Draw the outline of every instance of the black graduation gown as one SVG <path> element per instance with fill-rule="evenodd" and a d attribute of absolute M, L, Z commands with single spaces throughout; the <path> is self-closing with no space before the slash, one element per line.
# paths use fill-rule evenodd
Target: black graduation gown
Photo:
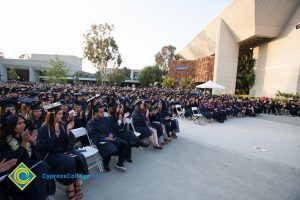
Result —
<path fill-rule="evenodd" d="M 88 122 L 87 127 L 88 132 L 89 136 L 94 144 L 96 145 L 99 151 L 99 153 L 103 159 L 106 159 L 113 155 L 118 155 L 118 147 L 121 142 L 127 144 L 125 141 L 118 138 L 114 139 L 116 140 L 112 142 L 110 141 L 106 141 L 105 139 L 109 134 L 113 134 L 113 130 L 111 129 L 109 125 L 110 123 L 107 117 L 104 117 L 100 119 L 95 117 Z"/>
<path fill-rule="evenodd" d="M 43 120 L 40 118 L 36 119 L 32 120 L 34 121 L 30 120 L 28 120 L 26 121 L 29 131 L 32 131 L 36 129 L 39 130 L 43 123 Z"/>
<path fill-rule="evenodd" d="M 123 122 L 119 125 L 117 118 L 115 116 L 111 116 L 109 117 L 110 125 L 111 127 L 114 132 L 115 135 L 125 141 L 126 141 L 129 146 L 136 146 L 138 142 L 139 138 L 133 133 L 133 131 L 127 129 L 125 124 Z"/>
<path fill-rule="evenodd" d="M 160 138 L 163 134 L 163 129 L 161 124 L 162 122 L 160 120 L 159 114 L 155 114 L 157 115 L 152 115 L 150 116 L 151 126 L 155 128 L 157 131 L 158 138 L 159 136 Z M 154 122 L 161 122 L 159 123 L 152 123 Z"/>
<path fill-rule="evenodd" d="M 147 137 L 151 136 L 151 131 L 147 125 L 146 124 L 146 117 L 143 115 L 138 111 L 134 110 L 132 114 L 132 122 L 134 126 L 135 130 L 136 131 L 142 134 L 138 137 L 141 139 L 147 138 Z"/>
<path fill-rule="evenodd" d="M 36 178 L 22 191 L 7 177 L 0 183 L 0 187 L 3 193 L 5 191 L 6 194 L 16 200 L 26 199 L 35 200 L 46 199 L 46 197 L 50 195 L 54 195 L 56 187 L 54 180 L 47 180 L 43 178 L 43 174 L 51 174 L 51 169 L 47 162 L 42 162 L 32 169 L 31 170 L 36 176 Z M 30 158 L 26 149 L 21 146 L 21 138 L 16 138 L 19 144 L 19 148 L 17 150 L 13 151 L 9 145 L 4 141 L 0 143 L 0 160 L 6 159 L 6 161 L 13 159 L 17 159 L 16 165 L 7 171 L 0 174 L 1 177 L 6 174 L 10 174 L 22 161 L 29 169 L 38 162 L 35 151 L 35 147 L 31 144 L 32 154 Z"/>
<path fill-rule="evenodd" d="M 177 128 L 176 121 L 174 120 L 166 120 L 163 118 L 169 117 L 171 117 L 171 113 L 168 113 L 170 112 L 166 109 L 162 109 L 159 114 L 161 118 L 162 119 L 163 119 L 163 123 L 164 123 L 168 134 L 169 136 L 169 133 L 176 130 Z"/>
<path fill-rule="evenodd" d="M 75 137 L 71 132 L 67 134 L 64 127 L 60 126 L 60 134 L 58 138 L 57 137 L 54 130 L 50 129 L 46 126 L 42 126 L 39 130 L 38 139 L 39 144 L 38 145 L 38 149 L 40 153 L 41 158 L 47 158 L 45 159 L 51 167 L 54 174 L 59 174 L 63 175 L 68 174 L 76 174 L 81 173 L 87 176 L 88 172 L 88 168 L 86 160 L 84 156 L 73 148 Z M 74 183 L 75 179 L 58 178 L 57 181 L 64 185 L 69 185 Z M 69 155 L 64 154 L 68 151 Z M 74 157 L 70 156 L 72 155 L 77 155 Z"/>

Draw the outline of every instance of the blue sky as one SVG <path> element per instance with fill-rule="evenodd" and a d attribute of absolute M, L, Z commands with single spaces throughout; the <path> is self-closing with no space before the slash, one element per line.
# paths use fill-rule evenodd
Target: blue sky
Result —
<path fill-rule="evenodd" d="M 24 53 L 29 54 L 34 53 L 53 54 L 74 55 L 80 57 L 83 55 L 83 35 L 89 29 L 90 25 L 95 23 L 99 24 L 104 23 L 114 24 L 115 28 L 113 34 L 118 44 L 123 60 L 122 66 L 126 66 L 130 68 L 140 69 L 145 66 L 154 64 L 154 55 L 159 51 L 162 46 L 171 44 L 177 47 L 177 52 L 181 49 L 224 9 L 232 0 L 186 0 L 184 1 L 174 0 L 83 0 L 10 0 L 1 2 L 1 8 L 0 17 L 1 21 L 0 36 L 0 51 L 4 52 L 5 57 L 10 58 L 15 58 Z M 90 63 L 84 60 L 83 65 L 83 71 L 93 72 L 94 70 Z"/>

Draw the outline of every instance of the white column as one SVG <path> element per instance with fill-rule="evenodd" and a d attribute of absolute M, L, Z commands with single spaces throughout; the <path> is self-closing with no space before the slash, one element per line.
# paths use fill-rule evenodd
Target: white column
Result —
<path fill-rule="evenodd" d="M 34 69 L 31 68 L 33 67 L 29 67 L 29 81 L 34 82 L 36 82 L 36 74 Z"/>
<path fill-rule="evenodd" d="M 0 80 L 3 81 L 7 81 L 7 69 L 8 68 L 4 67 L 5 66 L 0 63 L 0 76 L 1 74 Z"/>
<path fill-rule="evenodd" d="M 130 78 L 132 81 L 134 77 L 133 69 L 131 69 Z"/>
<path fill-rule="evenodd" d="M 213 81 L 221 85 L 225 86 L 226 90 L 213 90 L 213 94 L 218 94 L 223 93 L 230 94 L 234 94 L 235 92 L 237 69 L 239 50 L 239 44 L 235 40 L 230 30 L 221 17 L 219 23 L 217 34 L 216 44 L 215 57 L 214 72 Z"/>

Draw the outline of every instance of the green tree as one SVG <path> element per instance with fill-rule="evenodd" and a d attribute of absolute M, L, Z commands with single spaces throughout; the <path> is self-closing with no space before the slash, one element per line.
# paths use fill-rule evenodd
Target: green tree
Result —
<path fill-rule="evenodd" d="M 80 79 L 80 74 L 81 73 L 78 72 L 74 73 L 73 78 L 74 85 L 75 84 L 79 84 L 80 82 L 79 77 Z"/>
<path fill-rule="evenodd" d="M 21 54 L 19 57 L 19 59 L 27 60 L 30 59 L 29 55 L 27 54 Z"/>
<path fill-rule="evenodd" d="M 118 68 L 114 68 L 110 74 L 108 74 L 108 81 L 110 84 L 111 85 L 119 85 L 123 82 L 125 81 L 126 77 L 126 76 L 124 68 L 122 69 Z"/>
<path fill-rule="evenodd" d="M 9 68 L 8 71 L 8 79 L 14 81 L 18 80 L 18 76 L 15 69 L 13 68 Z"/>
<path fill-rule="evenodd" d="M 189 78 L 182 78 L 180 81 L 179 86 L 180 84 L 181 88 L 185 89 L 190 88 L 192 88 L 194 85 L 194 81 Z"/>
<path fill-rule="evenodd" d="M 0 59 L 3 59 L 4 57 L 4 53 L 2 52 L 0 52 Z"/>
<path fill-rule="evenodd" d="M 178 85 L 177 84 L 176 82 L 175 79 L 168 77 L 167 78 L 166 77 L 162 83 L 162 86 L 166 88 L 174 88 Z"/>
<path fill-rule="evenodd" d="M 160 83 L 162 82 L 162 78 L 163 72 L 158 66 L 148 66 L 144 68 L 143 68 L 139 74 L 139 76 L 138 78 L 140 83 L 144 86 L 149 86 L 151 82 L 152 84 L 152 85 L 156 82 Z"/>
<path fill-rule="evenodd" d="M 65 65 L 63 60 L 62 60 L 57 56 L 56 55 L 54 59 L 50 59 L 50 61 L 49 63 L 51 67 L 49 67 L 46 71 L 46 81 L 50 83 L 63 83 L 67 82 L 67 74 L 68 70 Z"/>
<path fill-rule="evenodd" d="M 252 53 L 248 55 L 244 55 L 239 57 L 238 64 L 237 74 L 236 83 L 236 93 L 239 94 L 249 94 L 249 92 L 252 86 L 254 85 L 255 81 L 255 75 L 254 68 L 256 61 L 253 57 Z"/>
<path fill-rule="evenodd" d="M 126 67 L 124 67 L 122 68 L 124 75 L 125 73 L 125 79 L 129 79 L 131 74 L 131 70 Z"/>
<path fill-rule="evenodd" d="M 106 69 L 109 62 L 114 66 L 119 67 L 122 62 L 121 54 L 119 52 L 118 46 L 114 38 L 110 33 L 114 30 L 114 26 L 106 23 L 104 24 L 93 24 L 84 36 L 85 40 L 84 45 L 85 43 L 84 52 L 84 58 L 87 58 L 93 65 L 95 67 L 99 70 L 101 70 L 102 78 L 102 86 L 106 78 Z"/>
<path fill-rule="evenodd" d="M 156 54 L 155 55 L 155 64 L 165 73 L 167 72 L 169 67 L 169 63 L 171 60 L 175 60 L 175 53 L 176 47 L 175 47 L 171 45 L 165 45 L 167 46 L 163 46 L 160 51 Z"/>
<path fill-rule="evenodd" d="M 100 85 L 102 82 L 102 77 L 101 72 L 99 69 L 95 74 L 96 81 L 97 85 Z"/>

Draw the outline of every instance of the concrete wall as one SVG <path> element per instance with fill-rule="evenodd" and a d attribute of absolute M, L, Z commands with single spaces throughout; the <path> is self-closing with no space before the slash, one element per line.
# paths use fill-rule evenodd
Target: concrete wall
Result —
<path fill-rule="evenodd" d="M 299 77 L 300 65 L 300 29 L 296 29 L 296 25 L 300 23 L 300 7 L 299 5 L 296 11 L 280 34 L 280 36 L 273 40 L 267 43 L 254 48 L 254 56 L 257 60 L 257 65 L 255 70 L 256 76 L 255 84 L 251 90 L 249 94 L 256 96 L 267 96 L 274 97 L 278 89 L 283 92 L 296 93 L 300 93 Z"/>
<path fill-rule="evenodd" d="M 235 89 L 237 69 L 239 50 L 239 45 L 234 38 L 231 31 L 222 18 L 221 20 L 220 18 L 216 46 L 216 52 L 215 59 L 214 72 L 213 81 L 218 84 L 225 86 L 226 90 L 213 90 L 213 94 L 225 93 L 228 94 L 235 94 Z"/>
<path fill-rule="evenodd" d="M 59 56 L 57 57 L 65 62 L 65 66 L 69 68 L 69 72 L 68 75 L 72 75 L 76 72 L 78 71 L 82 71 L 82 60 L 79 58 L 75 56 L 65 55 L 58 55 L 40 54 L 31 54 L 31 59 L 34 60 L 48 61 L 51 59 L 55 59 L 56 56 Z"/>
<path fill-rule="evenodd" d="M 5 66 L 0 62 L 0 81 L 7 81 L 7 70 Z"/>

